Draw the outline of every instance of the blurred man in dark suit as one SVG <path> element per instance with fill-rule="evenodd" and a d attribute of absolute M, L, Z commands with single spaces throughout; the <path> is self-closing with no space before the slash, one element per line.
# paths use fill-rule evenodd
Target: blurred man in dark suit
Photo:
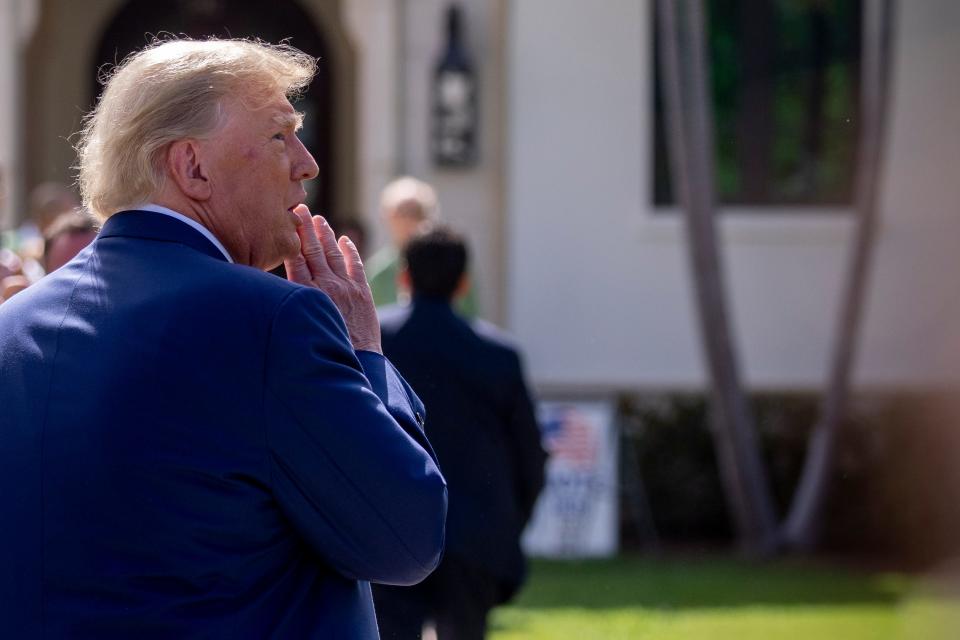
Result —
<path fill-rule="evenodd" d="M 419 638 L 425 620 L 434 620 L 439 640 L 483 639 L 489 610 L 512 597 L 525 579 L 525 560 L 518 542 L 544 482 L 545 455 L 540 443 L 540 433 L 518 353 L 500 331 L 482 320 L 469 323 L 455 313 L 451 303 L 467 289 L 467 249 L 463 238 L 442 226 L 420 232 L 406 245 L 401 279 L 412 292 L 411 305 L 380 310 L 384 350 L 423 400 L 428 411 L 426 429 L 448 483 L 450 495 L 446 554 L 435 574 L 414 588 L 376 587 L 375 598 L 383 639 L 404 640 Z"/>

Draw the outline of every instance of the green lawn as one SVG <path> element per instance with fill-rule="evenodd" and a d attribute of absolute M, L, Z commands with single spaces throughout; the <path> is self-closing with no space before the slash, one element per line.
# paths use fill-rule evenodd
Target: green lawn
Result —
<path fill-rule="evenodd" d="M 953 601 L 921 593 L 914 580 L 891 574 L 864 574 L 803 566 L 796 563 L 755 564 L 723 559 L 659 560 L 624 557 L 615 560 L 574 562 L 534 561 L 530 581 L 516 603 L 493 612 L 491 640 L 779 640 L 813 639 L 872 640 L 945 640 L 960 637 L 960 608 Z"/>

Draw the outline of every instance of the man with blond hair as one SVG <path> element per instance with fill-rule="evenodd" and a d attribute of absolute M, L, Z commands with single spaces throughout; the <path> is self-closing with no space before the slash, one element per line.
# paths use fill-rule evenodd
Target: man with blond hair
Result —
<path fill-rule="evenodd" d="M 79 139 L 79 182 L 85 207 L 104 222 L 98 238 L 72 261 L 0 308 L 0 494 L 0 636 L 7 638 L 311 638 L 374 639 L 378 636 L 369 582 L 403 585 L 419 582 L 436 566 L 443 549 L 446 487 L 422 428 L 424 407 L 381 352 L 379 326 L 358 252 L 347 237 L 337 240 L 324 219 L 307 211 L 302 183 L 316 176 L 318 167 L 296 135 L 301 118 L 288 99 L 311 83 L 316 61 L 293 48 L 236 40 L 158 42 L 126 59 L 112 74 Z M 283 261 L 290 282 L 266 273 Z"/>
<path fill-rule="evenodd" d="M 399 253 L 417 230 L 425 224 L 436 222 L 439 216 L 438 202 L 435 190 L 429 184 L 409 176 L 403 176 L 392 181 L 384 189 L 381 194 L 380 204 L 381 216 L 389 235 L 389 243 L 372 256 L 368 262 L 368 275 L 375 306 L 381 306 L 396 303 L 398 298 Z"/>
<path fill-rule="evenodd" d="M 382 191 L 380 205 L 382 219 L 389 233 L 389 242 L 369 259 L 367 271 L 375 305 L 379 307 L 407 301 L 410 293 L 399 288 L 400 256 L 411 237 L 424 228 L 439 222 L 439 202 L 434 188 L 427 183 L 409 176 L 404 176 L 391 181 Z M 458 300 L 457 309 L 464 315 L 472 317 L 478 312 L 473 289 L 468 287 L 465 294 Z"/>

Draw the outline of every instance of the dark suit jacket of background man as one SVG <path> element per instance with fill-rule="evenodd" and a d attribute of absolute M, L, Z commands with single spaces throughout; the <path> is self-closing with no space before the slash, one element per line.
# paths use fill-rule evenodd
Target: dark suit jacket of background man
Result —
<path fill-rule="evenodd" d="M 423 579 L 436 564 L 442 551 L 446 489 L 420 425 L 423 406 L 382 355 L 353 351 L 341 316 L 326 294 L 228 261 L 202 234 L 172 218 L 149 212 L 124 212 L 109 218 L 97 240 L 72 262 L 0 307 L 0 638 L 305 638 L 368 639 L 378 637 L 368 580 L 407 585 Z"/>
<path fill-rule="evenodd" d="M 545 454 L 541 446 L 540 432 L 524 379 L 519 354 L 496 327 L 480 320 L 469 323 L 456 314 L 445 301 L 417 296 L 411 305 L 384 308 L 380 311 L 383 350 L 422 399 L 429 412 L 425 428 L 449 487 L 446 557 L 486 572 L 498 579 L 504 598 L 512 594 L 525 578 L 526 567 L 519 541 L 544 481 Z"/>

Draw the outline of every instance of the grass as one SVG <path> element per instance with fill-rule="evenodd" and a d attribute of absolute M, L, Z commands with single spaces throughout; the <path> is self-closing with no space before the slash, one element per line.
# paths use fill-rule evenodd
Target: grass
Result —
<path fill-rule="evenodd" d="M 664 560 L 624 557 L 613 560 L 569 562 L 539 560 L 533 563 L 529 583 L 516 602 L 493 612 L 490 640 L 776 640 L 781 639 L 906 640 L 944 640 L 955 637 L 960 627 L 960 607 L 951 600 L 920 589 L 916 581 L 895 574 L 867 574 L 791 563 L 753 564 L 727 559 Z"/>

